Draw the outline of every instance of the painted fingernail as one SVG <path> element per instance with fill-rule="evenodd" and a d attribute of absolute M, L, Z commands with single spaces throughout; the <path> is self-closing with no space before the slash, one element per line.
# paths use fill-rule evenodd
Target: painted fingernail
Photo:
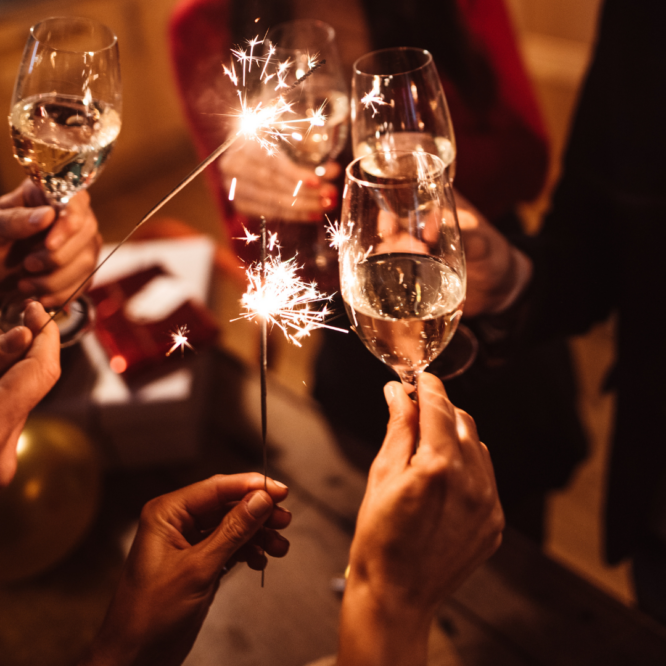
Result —
<path fill-rule="evenodd" d="M 273 506 L 272 502 L 267 494 L 263 491 L 258 491 L 249 499 L 247 504 L 249 512 L 256 518 L 262 518 Z"/>
<path fill-rule="evenodd" d="M 6 354 L 11 355 L 21 353 L 25 348 L 25 340 L 22 329 L 18 327 L 10 330 L 0 337 L 0 351 Z"/>

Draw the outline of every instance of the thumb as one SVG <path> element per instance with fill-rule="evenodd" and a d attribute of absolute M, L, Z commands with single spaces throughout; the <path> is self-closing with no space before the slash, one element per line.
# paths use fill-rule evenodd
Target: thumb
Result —
<path fill-rule="evenodd" d="M 220 567 L 224 565 L 239 548 L 249 541 L 254 534 L 258 531 L 271 514 L 274 504 L 269 494 L 262 489 L 248 494 L 226 515 L 211 537 L 205 541 L 215 553 L 217 558 L 220 562 Z"/>
<path fill-rule="evenodd" d="M 55 217 L 55 210 L 49 206 L 40 206 L 35 208 L 26 208 L 20 207 L 5 209 L 0 209 L 0 240 L 11 241 L 28 238 L 45 229 L 52 223 Z"/>
<path fill-rule="evenodd" d="M 389 409 L 389 419 L 386 435 L 381 449 L 377 456 L 378 460 L 390 461 L 391 465 L 397 464 L 406 466 L 414 452 L 418 436 L 418 410 L 414 402 L 410 399 L 402 385 L 397 382 L 390 382 L 383 388 Z"/>

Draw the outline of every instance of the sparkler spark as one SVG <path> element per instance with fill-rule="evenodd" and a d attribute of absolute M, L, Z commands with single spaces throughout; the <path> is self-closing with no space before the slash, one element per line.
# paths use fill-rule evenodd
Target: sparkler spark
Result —
<path fill-rule="evenodd" d="M 178 327 L 175 331 L 171 332 L 171 334 L 173 345 L 166 354 L 166 356 L 170 356 L 175 351 L 180 348 L 183 355 L 186 347 L 193 351 L 193 346 L 189 343 L 188 336 L 189 330 L 187 326 L 183 325 Z"/>
<path fill-rule="evenodd" d="M 277 326 L 289 341 L 301 347 L 300 340 L 318 328 L 326 328 L 343 331 L 343 329 L 327 325 L 325 321 L 331 312 L 329 304 L 333 297 L 319 291 L 315 283 L 306 283 L 297 274 L 300 268 L 295 258 L 282 262 L 279 255 L 267 257 L 264 268 L 260 262 L 251 265 L 246 272 L 248 280 L 248 288 L 241 300 L 245 312 L 235 320 L 242 319 L 252 320 L 264 319 L 272 326 Z M 316 306 L 323 303 L 322 307 Z"/>
<path fill-rule="evenodd" d="M 231 69 L 223 65 L 224 72 L 238 89 L 240 110 L 231 114 L 238 119 L 238 128 L 237 135 L 256 141 L 271 155 L 275 153 L 281 140 L 287 140 L 288 135 L 298 129 L 301 124 L 308 124 L 308 130 L 315 126 L 324 126 L 326 119 L 324 112 L 325 102 L 319 109 L 309 110 L 306 118 L 287 117 L 293 114 L 293 104 L 286 101 L 282 93 L 272 102 L 265 104 L 261 101 L 254 105 L 249 104 L 246 95 L 239 87 L 239 80 L 232 61 Z M 250 51 L 239 47 L 230 51 L 242 69 L 242 87 L 245 86 L 246 70 L 250 73 L 253 63 L 264 63 L 259 80 L 265 84 L 276 77 L 275 91 L 285 89 L 285 94 L 303 81 L 325 62 L 317 60 L 317 55 L 307 57 L 308 70 L 291 85 L 287 83 L 287 76 L 294 63 L 289 59 L 273 64 L 274 71 L 269 74 L 269 64 L 277 48 L 269 42 L 265 56 L 254 56 L 254 49 L 265 43 L 265 39 L 257 37 L 246 42 Z"/>
<path fill-rule="evenodd" d="M 246 245 L 259 239 L 259 235 L 251 232 L 242 224 L 245 236 L 241 237 L 234 237 L 234 240 L 245 240 Z"/>
<path fill-rule="evenodd" d="M 328 237 L 330 248 L 339 249 L 342 244 L 351 238 L 353 222 L 351 226 L 341 226 L 339 221 L 333 222 L 326 216 L 328 223 L 326 227 L 327 237 Z"/>

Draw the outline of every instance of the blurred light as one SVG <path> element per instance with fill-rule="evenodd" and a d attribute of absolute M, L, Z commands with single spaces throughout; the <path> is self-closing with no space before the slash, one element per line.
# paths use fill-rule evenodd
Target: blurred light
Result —
<path fill-rule="evenodd" d="M 301 180 L 299 180 L 297 184 L 293 193 L 293 196 L 296 197 L 302 185 L 303 181 Z"/>
<path fill-rule="evenodd" d="M 127 368 L 127 362 L 125 358 L 119 355 L 115 355 L 110 360 L 110 367 L 114 372 L 118 374 L 122 374 Z"/>
<path fill-rule="evenodd" d="M 229 192 L 229 196 L 228 197 L 229 201 L 233 201 L 235 196 L 235 191 L 236 187 L 237 179 L 235 176 L 232 180 L 231 185 Z"/>

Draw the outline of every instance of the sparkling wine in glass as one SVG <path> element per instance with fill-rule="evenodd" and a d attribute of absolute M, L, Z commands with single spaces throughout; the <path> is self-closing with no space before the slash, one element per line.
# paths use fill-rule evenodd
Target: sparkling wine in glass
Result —
<path fill-rule="evenodd" d="M 352 327 L 366 346 L 373 354 L 396 372 L 410 393 L 414 394 L 419 374 L 446 348 L 458 325 L 465 298 L 466 277 L 464 256 L 451 185 L 446 175 L 446 166 L 439 157 L 424 152 L 383 151 L 358 158 L 347 167 L 341 219 L 342 239 L 339 249 L 341 291 Z"/>
<path fill-rule="evenodd" d="M 47 19 L 31 27 L 16 80 L 9 115 L 9 124 L 15 157 L 35 184 L 39 186 L 58 213 L 77 192 L 91 185 L 100 174 L 110 154 L 121 127 L 122 96 L 117 38 L 107 26 L 88 18 L 72 17 L 56 17 Z M 78 299 L 60 319 L 63 344 L 67 343 L 64 333 L 72 338 L 90 322 L 91 305 Z M 14 315 L 21 311 L 16 294 L 9 294 L 2 303 L 3 328 L 19 323 Z"/>
<path fill-rule="evenodd" d="M 17 76 L 11 103 L 9 121 L 15 156 L 32 180 L 43 190 L 50 202 L 57 206 L 65 206 L 74 194 L 92 184 L 101 172 L 108 158 L 121 127 L 121 87 L 117 38 L 109 28 L 91 19 L 74 17 L 48 18 L 31 28 Z"/>
<path fill-rule="evenodd" d="M 456 143 L 447 103 L 438 73 L 430 52 L 416 48 L 399 47 L 372 52 L 361 57 L 355 62 L 353 71 L 351 108 L 353 153 L 357 157 L 377 151 L 394 150 L 421 151 L 437 155 L 441 158 L 447 168 L 447 175 L 452 181 L 455 173 Z"/>
<path fill-rule="evenodd" d="M 285 95 L 293 110 L 286 118 L 313 118 L 320 113 L 322 120 L 311 125 L 300 123 L 293 129 L 287 130 L 280 144 L 281 151 L 297 164 L 314 170 L 320 176 L 323 172 L 323 165 L 339 155 L 347 141 L 349 122 L 349 97 L 336 42 L 334 28 L 319 20 L 299 19 L 281 23 L 269 31 L 265 50 L 275 49 L 271 57 L 277 61 L 290 63 L 284 82 L 287 87 L 276 91 L 281 93 L 310 71 L 314 63 L 321 63 L 301 82 Z M 280 227 L 280 239 L 283 247 L 294 246 L 307 272 L 321 284 L 335 276 L 336 255 L 326 241 L 323 218 L 321 223 L 289 223 Z M 275 95 L 274 87 L 269 84 L 265 88 L 266 93 Z"/>

